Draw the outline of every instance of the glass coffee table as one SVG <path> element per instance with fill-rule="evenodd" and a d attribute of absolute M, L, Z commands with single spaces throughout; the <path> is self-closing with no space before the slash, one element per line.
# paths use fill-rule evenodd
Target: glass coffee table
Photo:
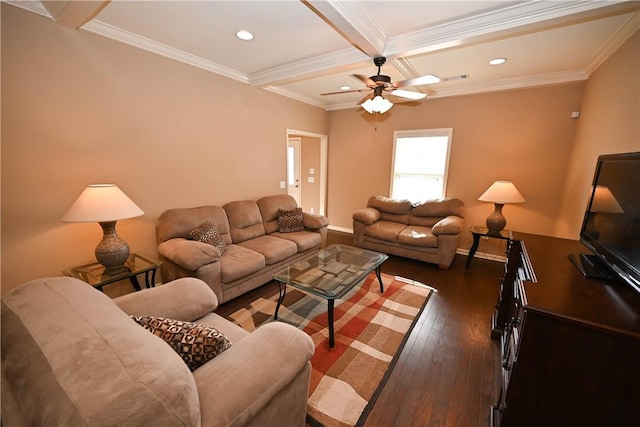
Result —
<path fill-rule="evenodd" d="M 336 244 L 321 250 L 316 254 L 289 266 L 275 274 L 273 278 L 279 283 L 279 296 L 274 315 L 274 319 L 278 319 L 278 312 L 286 294 L 287 285 L 327 300 L 328 308 L 329 345 L 334 348 L 334 302 L 363 281 L 374 270 L 380 285 L 380 292 L 385 292 L 380 274 L 380 265 L 389 258 L 386 254 L 344 245 Z"/>

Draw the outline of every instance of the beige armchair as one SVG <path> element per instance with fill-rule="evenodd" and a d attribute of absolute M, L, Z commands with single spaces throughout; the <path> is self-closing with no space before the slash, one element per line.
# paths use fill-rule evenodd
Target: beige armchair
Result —
<path fill-rule="evenodd" d="M 66 276 L 31 281 L 11 291 L 2 298 L 2 425 L 7 427 L 29 425 L 64 426 L 233 426 L 304 425 L 311 368 L 310 361 L 315 346 L 309 336 L 292 326 L 277 322 L 267 324 L 250 334 L 214 313 L 218 301 L 211 288 L 198 279 L 186 278 L 112 300 L 86 283 Z M 192 372 L 177 353 L 162 339 L 139 326 L 129 315 L 162 317 L 200 323 L 216 328 L 232 342 L 230 347 Z"/>

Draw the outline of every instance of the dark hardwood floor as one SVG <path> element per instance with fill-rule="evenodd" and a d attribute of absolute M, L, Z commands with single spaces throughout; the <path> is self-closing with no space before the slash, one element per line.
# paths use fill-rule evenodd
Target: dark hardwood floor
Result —
<path fill-rule="evenodd" d="M 469 270 L 465 269 L 466 256 L 457 255 L 450 269 L 443 270 L 434 265 L 392 256 L 382 266 L 382 272 L 414 279 L 436 289 L 411 334 L 398 362 L 366 421 L 364 426 L 476 426 L 487 427 L 490 423 L 490 408 L 497 398 L 499 343 L 491 339 L 491 317 L 498 297 L 500 277 L 504 268 L 501 263 L 474 258 Z M 233 312 L 276 284 L 269 284 L 219 307 L 218 311 L 222 314 Z M 328 243 L 352 244 L 351 234 L 330 231 Z"/>

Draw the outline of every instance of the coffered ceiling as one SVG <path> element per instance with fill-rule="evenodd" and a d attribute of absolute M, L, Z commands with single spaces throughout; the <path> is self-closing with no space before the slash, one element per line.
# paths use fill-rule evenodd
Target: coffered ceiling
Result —
<path fill-rule="evenodd" d="M 432 73 L 442 79 L 438 84 L 402 88 L 430 95 L 422 103 L 432 98 L 570 82 L 583 80 L 640 26 L 639 1 L 383 1 L 296 0 L 224 1 L 144 1 L 114 0 L 109 2 L 39 1 L 18 0 L 5 2 L 45 16 L 60 24 L 99 34 L 221 75 L 329 110 L 358 107 L 358 103 L 368 92 L 321 94 L 341 91 L 340 86 L 347 85 L 353 90 L 365 89 L 365 85 L 351 74 L 376 75 L 372 58 L 383 55 L 388 59 L 381 72 L 396 82 Z M 255 36 L 251 41 L 240 40 L 234 34 L 239 30 L 247 30 Z M 503 65 L 489 65 L 489 60 L 499 57 L 508 59 Z M 393 103 L 401 100 L 391 96 Z"/>

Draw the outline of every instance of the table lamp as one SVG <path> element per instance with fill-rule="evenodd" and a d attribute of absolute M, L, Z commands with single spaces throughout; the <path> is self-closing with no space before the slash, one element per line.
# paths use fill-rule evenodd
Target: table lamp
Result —
<path fill-rule="evenodd" d="M 506 224 L 506 220 L 502 213 L 503 205 L 509 203 L 522 203 L 526 201 L 511 181 L 495 181 L 479 198 L 478 200 L 488 202 L 492 202 L 495 204 L 495 208 L 493 212 L 486 220 L 486 224 L 490 234 L 499 234 Z"/>
<path fill-rule="evenodd" d="M 114 184 L 93 184 L 87 186 L 61 220 L 68 222 L 98 222 L 103 230 L 103 237 L 95 249 L 95 256 L 98 262 L 105 267 L 105 274 L 112 275 L 126 270 L 125 263 L 129 256 L 129 245 L 117 236 L 116 229 L 116 221 L 140 216 L 145 213 L 123 192 Z"/>

